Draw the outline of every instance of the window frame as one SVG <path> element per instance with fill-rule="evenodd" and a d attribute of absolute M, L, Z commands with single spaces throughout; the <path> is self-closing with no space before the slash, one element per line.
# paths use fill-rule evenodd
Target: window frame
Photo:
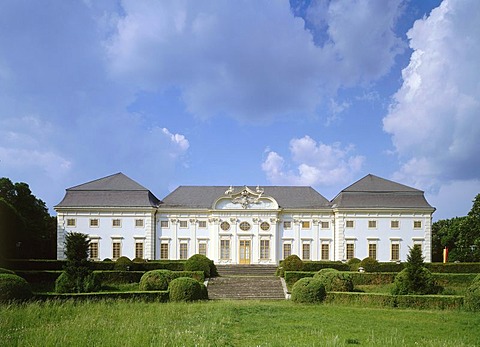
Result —
<path fill-rule="evenodd" d="M 226 231 L 230 230 L 231 226 L 229 222 L 225 221 L 222 221 L 220 224 L 220 228 L 222 231 Z"/>
<path fill-rule="evenodd" d="M 185 229 L 188 228 L 188 221 L 186 220 L 179 220 L 179 228 Z"/>
<path fill-rule="evenodd" d="M 161 242 L 160 245 L 160 260 L 168 260 L 170 259 L 169 254 L 170 249 L 169 248 L 169 243 L 167 242 Z"/>
<path fill-rule="evenodd" d="M 306 221 L 302 220 L 301 223 L 301 228 L 304 229 L 311 229 L 311 223 L 310 221 Z"/>
<path fill-rule="evenodd" d="M 145 253 L 145 248 L 144 241 L 142 240 L 135 240 L 134 246 L 135 258 L 137 258 L 144 259 Z M 139 250 L 138 247 L 140 244 L 141 246 L 141 256 L 138 255 Z"/>
<path fill-rule="evenodd" d="M 188 241 L 180 241 L 179 244 L 179 258 L 180 260 L 184 260 L 188 259 Z"/>
<path fill-rule="evenodd" d="M 76 218 L 67 218 L 66 221 L 66 226 L 71 228 L 75 228 L 76 226 Z M 73 224 L 70 224 L 71 221 L 73 221 Z"/>
<path fill-rule="evenodd" d="M 263 221 L 262 223 L 261 221 L 260 228 L 262 231 L 266 231 L 270 230 L 271 227 L 269 223 L 265 221 Z"/>
<path fill-rule="evenodd" d="M 207 242 L 205 241 L 198 241 L 198 254 L 202 255 L 207 256 L 208 250 Z M 204 247 L 204 250 L 201 249 Z"/>
<path fill-rule="evenodd" d="M 393 229 L 399 229 L 400 227 L 400 221 L 398 220 L 391 220 L 390 223 L 390 228 Z M 396 226 L 393 224 L 396 223 Z"/>
<path fill-rule="evenodd" d="M 100 222 L 99 218 L 90 218 L 89 221 L 89 227 L 92 228 L 98 228 L 100 226 Z"/>
<path fill-rule="evenodd" d="M 420 220 L 414 220 L 413 223 L 413 229 L 422 229 L 422 221 Z"/>
<path fill-rule="evenodd" d="M 378 221 L 374 219 L 370 219 L 369 221 L 368 219 L 368 229 L 377 229 L 378 225 Z"/>
<path fill-rule="evenodd" d="M 282 246 L 282 251 L 283 259 L 287 258 L 288 256 L 292 255 L 292 243 L 290 242 L 284 242 Z M 287 249 L 288 247 L 288 251 L 287 253 Z"/>
<path fill-rule="evenodd" d="M 345 223 L 345 228 L 354 228 L 355 226 L 355 221 L 353 220 L 346 220 Z M 350 223 L 351 225 L 351 226 L 349 225 Z"/>
<path fill-rule="evenodd" d="M 346 259 L 347 261 L 353 258 L 355 258 L 355 243 L 353 242 L 347 242 L 345 248 L 345 253 Z M 350 245 L 352 249 L 350 250 L 349 251 L 349 247 Z M 351 253 L 351 256 L 348 255 Z"/>
<path fill-rule="evenodd" d="M 231 260 L 231 244 L 230 239 L 220 239 L 220 260 L 224 261 L 228 261 Z"/>
<path fill-rule="evenodd" d="M 270 258 L 270 240 L 268 239 L 261 239 L 260 242 L 260 260 L 269 260 Z"/>
<path fill-rule="evenodd" d="M 198 227 L 203 229 L 207 228 L 207 221 L 203 220 L 199 220 L 198 223 Z"/>
<path fill-rule="evenodd" d="M 311 243 L 309 242 L 302 242 L 302 260 L 307 260 L 305 261 L 311 260 Z"/>
<path fill-rule="evenodd" d="M 122 226 L 122 220 L 119 218 L 113 218 L 112 221 L 112 228 L 121 228 Z M 117 224 L 119 225 L 116 225 Z"/>
<path fill-rule="evenodd" d="M 239 229 L 244 232 L 246 232 L 250 230 L 251 230 L 251 225 L 250 223 L 246 221 L 242 221 L 239 225 Z"/>
<path fill-rule="evenodd" d="M 288 220 L 289 221 L 283 221 L 283 228 L 284 230 L 288 230 L 292 229 L 292 221 Z"/>
<path fill-rule="evenodd" d="M 160 223 L 160 227 L 163 228 L 169 228 L 169 221 L 167 220 L 161 220 Z"/>
<path fill-rule="evenodd" d="M 325 242 L 323 243 L 321 243 L 321 260 L 326 261 L 330 260 L 330 244 Z M 325 258 L 325 251 L 327 256 Z M 324 249 L 324 245 L 325 247 L 327 249 Z"/>
<path fill-rule="evenodd" d="M 330 222 L 328 221 L 321 221 L 320 223 L 321 229 L 329 229 L 330 227 Z"/>
<path fill-rule="evenodd" d="M 400 261 L 400 242 L 398 241 L 391 241 L 390 248 L 390 260 L 393 261 Z M 393 257 L 395 251 L 397 253 L 397 257 Z M 396 249 L 397 248 L 398 249 L 394 250 L 394 245 Z"/>
<path fill-rule="evenodd" d="M 115 261 L 122 256 L 122 240 L 118 238 L 116 239 L 112 239 L 112 260 Z M 116 252 L 118 252 L 118 256 L 116 257 L 115 258 Z M 116 245 L 118 245 L 118 250 L 116 249 Z"/>
<path fill-rule="evenodd" d="M 135 219 L 135 222 L 134 223 L 136 228 L 143 228 L 145 225 L 144 219 Z"/>

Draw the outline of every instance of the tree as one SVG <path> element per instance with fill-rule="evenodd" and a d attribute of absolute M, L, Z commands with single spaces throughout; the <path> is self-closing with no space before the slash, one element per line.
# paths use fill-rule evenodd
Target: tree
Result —
<path fill-rule="evenodd" d="M 394 286 L 392 290 L 392 294 L 397 295 L 420 294 L 433 294 L 438 292 L 439 288 L 437 287 L 430 271 L 425 267 L 424 260 L 421 249 L 418 245 L 415 245 L 410 251 L 405 264 L 405 268 L 397 275 L 394 282 Z"/>
<path fill-rule="evenodd" d="M 26 226 L 24 220 L 13 206 L 2 198 L 0 198 L 0 257 L 5 259 L 12 258 L 19 258 L 19 246 L 26 241 Z"/>
<path fill-rule="evenodd" d="M 67 261 L 64 271 L 56 281 L 56 292 L 75 292 L 79 293 L 84 292 L 89 292 L 98 290 L 99 284 L 96 280 L 95 276 L 92 271 L 88 266 L 89 240 L 87 235 L 80 233 L 67 233 L 66 238 L 65 245 Z"/>
<path fill-rule="evenodd" d="M 442 253 L 444 248 L 447 247 L 449 251 L 449 261 L 475 262 L 480 260 L 480 193 L 474 199 L 472 208 L 467 216 L 454 218 L 445 220 L 440 220 L 432 224 L 432 257 L 433 261 L 442 261 Z"/>
<path fill-rule="evenodd" d="M 9 205 L 21 219 L 16 218 L 8 220 L 8 228 L 1 225 L 0 233 L 8 243 L 7 248 L 10 249 L 16 248 L 15 254 L 7 257 L 34 258 L 55 258 L 56 252 L 56 218 L 49 215 L 46 205 L 43 201 L 35 197 L 26 183 L 13 183 L 9 178 L 0 178 L 0 198 Z M 6 212 L 7 208 L 3 207 L 2 213 L 11 215 L 12 213 Z M 25 237 L 21 240 L 17 240 L 21 234 Z"/>

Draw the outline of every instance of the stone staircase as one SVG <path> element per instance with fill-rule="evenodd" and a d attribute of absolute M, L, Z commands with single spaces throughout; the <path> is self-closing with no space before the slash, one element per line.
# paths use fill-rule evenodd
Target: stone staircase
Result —
<path fill-rule="evenodd" d="M 261 265 L 217 265 L 217 269 L 220 275 L 219 277 L 209 279 L 208 284 L 209 299 L 257 300 L 280 300 L 285 299 L 285 293 L 280 279 L 274 275 L 276 268 L 275 266 Z"/>

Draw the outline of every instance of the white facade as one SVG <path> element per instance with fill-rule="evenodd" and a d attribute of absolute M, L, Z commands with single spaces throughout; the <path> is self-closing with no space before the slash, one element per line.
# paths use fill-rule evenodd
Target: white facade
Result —
<path fill-rule="evenodd" d="M 431 221 L 434 210 L 424 199 L 422 192 L 370 175 L 343 191 L 331 203 L 309 187 L 269 187 L 253 189 L 246 187 L 229 188 L 225 191 L 224 187 L 180 187 L 161 202 L 142 187 L 133 194 L 131 190 L 122 190 L 125 185 L 136 183 L 120 173 L 97 181 L 69 189 L 65 198 L 56 208 L 58 216 L 58 259 L 64 259 L 64 243 L 66 232 L 79 232 L 89 235 L 92 245 L 92 256 L 95 260 L 110 259 L 126 256 L 132 259 L 138 257 L 146 259 L 186 259 L 195 254 L 204 254 L 218 264 L 276 264 L 290 254 L 295 254 L 305 260 L 345 261 L 353 257 L 362 259 L 370 255 L 380 261 L 405 261 L 410 247 L 419 243 L 427 262 L 431 261 Z M 365 195 L 374 192 L 375 203 L 384 201 L 389 207 L 367 206 Z M 353 188 L 358 186 L 362 187 L 359 207 L 347 207 L 351 196 L 358 200 L 358 193 Z M 136 201 L 137 207 L 128 207 L 129 196 Z M 90 198 L 93 205 L 109 205 L 114 206 L 88 206 Z M 369 191 L 361 185 L 367 180 Z M 383 192 L 385 186 L 393 191 Z M 145 202 L 146 192 L 149 200 Z M 414 208 L 404 205 L 416 205 Z"/>

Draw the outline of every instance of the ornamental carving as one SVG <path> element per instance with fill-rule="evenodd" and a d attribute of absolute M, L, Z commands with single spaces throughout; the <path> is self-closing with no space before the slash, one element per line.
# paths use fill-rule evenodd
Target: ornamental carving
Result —
<path fill-rule="evenodd" d="M 230 201 L 234 204 L 238 204 L 242 206 L 242 208 L 246 209 L 252 205 L 256 204 L 260 204 L 260 200 L 265 190 L 257 186 L 255 192 L 251 190 L 245 186 L 242 191 L 235 194 L 234 189 L 231 185 L 228 190 L 224 193 L 233 199 Z"/>

